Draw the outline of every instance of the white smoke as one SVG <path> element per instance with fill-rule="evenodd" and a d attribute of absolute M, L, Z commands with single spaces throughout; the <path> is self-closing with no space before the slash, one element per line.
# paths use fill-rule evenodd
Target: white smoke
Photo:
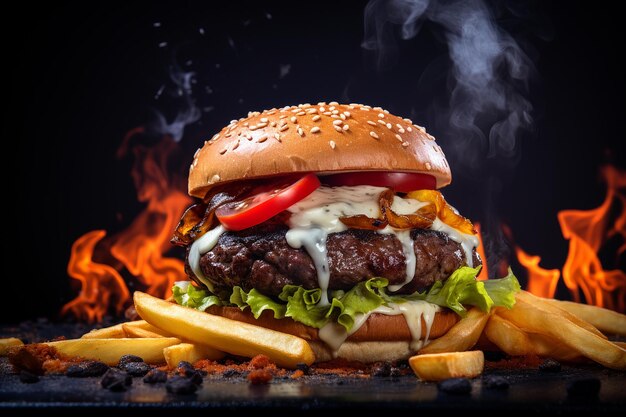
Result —
<path fill-rule="evenodd" d="M 197 105 L 193 96 L 194 72 L 184 70 L 174 63 L 169 70 L 170 82 L 166 85 L 161 86 L 155 97 L 157 100 L 164 92 L 168 93 L 168 98 L 172 100 L 176 109 L 176 114 L 172 120 L 168 121 L 165 115 L 160 111 L 156 111 L 156 119 L 150 126 L 153 131 L 161 135 L 170 135 L 177 143 L 183 138 L 185 127 L 199 120 L 201 116 L 201 112 Z"/>
<path fill-rule="evenodd" d="M 532 106 L 528 98 L 528 81 L 534 69 L 529 58 L 514 39 L 498 24 L 490 9 L 483 0 L 458 0 L 444 1 L 422 0 L 371 0 L 365 8 L 365 37 L 362 47 L 376 53 L 379 69 L 395 64 L 398 47 L 398 38 L 408 39 L 417 35 L 425 21 L 429 21 L 442 33 L 447 45 L 450 64 L 448 72 L 447 92 L 448 102 L 446 107 L 434 109 L 432 123 L 436 129 L 439 137 L 443 139 L 448 156 L 457 165 L 462 165 L 467 168 L 481 167 L 486 159 L 509 159 L 518 156 L 518 139 L 523 131 L 532 128 Z"/>

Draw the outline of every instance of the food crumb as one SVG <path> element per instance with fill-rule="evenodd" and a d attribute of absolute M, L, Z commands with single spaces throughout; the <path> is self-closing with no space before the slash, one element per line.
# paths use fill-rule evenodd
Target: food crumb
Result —
<path fill-rule="evenodd" d="M 271 372 L 266 369 L 255 369 L 248 374 L 247 378 L 250 383 L 254 385 L 267 384 L 272 380 L 273 376 Z"/>
<path fill-rule="evenodd" d="M 272 364 L 269 358 L 265 355 L 257 355 L 251 359 L 250 362 L 250 366 L 256 369 L 258 369 L 265 368 L 271 364 Z"/>
<path fill-rule="evenodd" d="M 297 379 L 301 378 L 304 374 L 305 373 L 301 370 L 299 369 L 294 372 L 293 373 L 290 377 L 292 379 Z"/>

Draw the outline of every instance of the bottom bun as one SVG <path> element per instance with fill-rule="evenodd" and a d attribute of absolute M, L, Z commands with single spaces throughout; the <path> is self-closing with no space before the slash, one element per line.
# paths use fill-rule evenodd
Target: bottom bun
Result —
<path fill-rule="evenodd" d="M 356 361 L 364 363 L 369 363 L 382 361 L 387 362 L 407 359 L 415 354 L 415 350 L 411 349 L 409 341 L 385 341 L 353 342 L 347 341 L 343 343 L 337 352 L 335 357 L 331 348 L 321 341 L 310 341 L 309 343 L 315 354 L 316 358 L 315 362 L 324 362 L 339 358 L 351 361 Z"/>
<path fill-rule="evenodd" d="M 206 311 L 211 314 L 218 315 L 234 320 L 244 322 L 290 334 L 300 337 L 308 341 L 316 355 L 316 362 L 322 362 L 338 358 L 367 363 L 381 361 L 391 361 L 405 359 L 414 354 L 415 350 L 410 347 L 412 336 L 403 315 L 394 315 L 374 314 L 370 315 L 366 322 L 343 343 L 335 355 L 330 347 L 319 338 L 318 329 L 304 325 L 289 318 L 275 319 L 272 312 L 268 310 L 264 311 L 257 320 L 248 309 L 243 311 L 236 307 L 212 306 Z M 459 316 L 450 310 L 443 309 L 436 313 L 430 330 L 429 339 L 434 339 L 446 334 L 451 327 L 459 320 Z M 422 340 L 426 337 L 427 326 L 422 318 Z"/>

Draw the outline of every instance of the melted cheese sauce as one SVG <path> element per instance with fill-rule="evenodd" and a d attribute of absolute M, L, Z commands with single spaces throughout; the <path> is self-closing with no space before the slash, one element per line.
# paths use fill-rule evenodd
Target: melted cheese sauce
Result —
<path fill-rule="evenodd" d="M 412 350 L 417 351 L 428 343 L 431 329 L 436 313 L 442 309 L 438 306 L 424 301 L 411 301 L 399 304 L 391 303 L 387 306 L 381 306 L 366 314 L 358 314 L 355 318 L 354 324 L 350 332 L 346 331 L 344 327 L 334 322 L 330 322 L 320 329 L 318 333 L 319 338 L 329 346 L 335 358 L 340 347 L 350 335 L 356 332 L 367 320 L 371 314 L 376 313 L 388 315 L 403 315 L 411 333 L 412 339 L 410 346 Z M 422 321 L 425 325 L 425 336 L 422 340 Z"/>

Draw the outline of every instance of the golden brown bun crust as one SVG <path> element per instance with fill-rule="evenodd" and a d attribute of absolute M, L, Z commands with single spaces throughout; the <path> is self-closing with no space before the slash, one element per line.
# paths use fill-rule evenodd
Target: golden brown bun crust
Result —
<path fill-rule="evenodd" d="M 385 315 L 376 313 L 371 315 L 365 323 L 353 334 L 347 340 L 354 343 L 369 342 L 392 342 L 399 341 L 408 343 L 413 339 L 403 315 Z M 309 341 L 319 341 L 318 330 L 287 318 L 283 319 L 274 319 L 271 311 L 267 310 L 262 313 L 259 319 L 255 319 L 249 310 L 243 311 L 236 307 L 211 306 L 207 311 L 208 313 L 218 315 L 235 320 L 257 325 L 297 336 Z M 436 313 L 430 332 L 429 339 L 435 339 L 445 334 L 459 320 L 458 315 L 449 310 L 443 310 Z M 426 325 L 422 318 L 422 339 L 426 336 Z"/>
<path fill-rule="evenodd" d="M 356 104 L 333 104 L 302 105 L 249 113 L 248 117 L 233 121 L 197 151 L 190 168 L 188 190 L 190 195 L 202 198 L 212 186 L 237 180 L 267 177 L 282 173 L 305 172 L 329 173 L 334 172 L 372 170 L 415 172 L 427 173 L 437 178 L 437 189 L 451 183 L 451 173 L 444 154 L 431 135 L 410 120 L 395 116 L 382 109 Z"/>

